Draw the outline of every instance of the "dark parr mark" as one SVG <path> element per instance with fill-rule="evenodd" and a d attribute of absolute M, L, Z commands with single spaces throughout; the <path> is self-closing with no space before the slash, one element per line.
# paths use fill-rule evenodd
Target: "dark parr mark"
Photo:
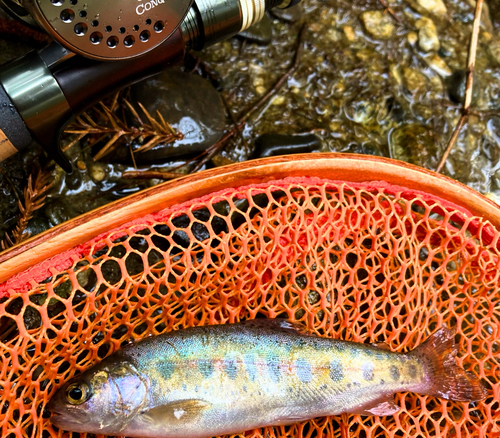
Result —
<path fill-rule="evenodd" d="M 410 364 L 408 367 L 408 374 L 411 379 L 415 379 L 417 375 L 417 368 L 415 364 Z"/>
<path fill-rule="evenodd" d="M 374 366 L 372 362 L 364 362 L 361 367 L 362 375 L 364 380 L 369 381 L 373 380 L 374 376 Z"/>
<path fill-rule="evenodd" d="M 255 381 L 255 380 L 257 376 L 257 371 L 255 363 L 254 356 L 251 354 L 246 354 L 244 360 L 245 369 L 251 381 Z"/>
<path fill-rule="evenodd" d="M 238 374 L 237 363 L 236 359 L 232 357 L 230 357 L 224 359 L 224 364 L 223 364 L 225 372 L 231 380 L 235 380 Z"/>
<path fill-rule="evenodd" d="M 270 377 L 273 382 L 278 382 L 280 378 L 280 362 L 279 357 L 273 354 L 270 354 L 267 358 L 267 364 L 268 372 Z"/>
<path fill-rule="evenodd" d="M 165 361 L 159 365 L 160 370 L 160 373 L 164 379 L 170 379 L 172 376 L 175 370 L 175 364 L 169 361 Z"/>
<path fill-rule="evenodd" d="M 212 375 L 214 370 L 214 366 L 212 361 L 207 359 L 201 359 L 198 364 L 198 367 L 201 374 L 206 378 L 210 378 Z"/>
<path fill-rule="evenodd" d="M 297 375 L 300 380 L 304 383 L 307 383 L 311 381 L 313 377 L 310 364 L 309 363 L 306 359 L 301 358 L 296 361 Z"/>
<path fill-rule="evenodd" d="M 400 372 L 397 366 L 393 365 L 392 365 L 389 370 L 391 378 L 395 381 L 398 381 L 400 377 Z"/>
<path fill-rule="evenodd" d="M 333 381 L 338 382 L 342 381 L 344 378 L 344 373 L 342 363 L 338 360 L 332 360 L 330 363 L 330 374 L 329 372 L 330 377 Z"/>

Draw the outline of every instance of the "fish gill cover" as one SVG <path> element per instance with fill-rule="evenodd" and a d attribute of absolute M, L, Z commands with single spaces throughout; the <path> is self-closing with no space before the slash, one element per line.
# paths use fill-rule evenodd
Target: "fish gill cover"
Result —
<path fill-rule="evenodd" d="M 0 304 L 0 429 L 2 437 L 60 437 L 44 413 L 44 407 L 59 385 L 131 341 L 188 326 L 233 322 L 258 317 L 283 317 L 306 324 L 315 334 L 360 342 L 387 342 L 393 351 L 408 351 L 420 344 L 441 325 L 457 326 L 458 364 L 481 379 L 490 394 L 480 403 L 460 403 L 409 393 L 396 394 L 396 404 L 402 408 L 396 415 L 384 417 L 348 415 L 321 418 L 288 426 L 272 427 L 245 432 L 247 437 L 377 437 L 382 436 L 491 437 L 500 435 L 500 270 L 499 232 L 483 219 L 434 196 L 384 183 L 349 183 L 306 178 L 295 178 L 223 191 L 170 208 L 115 229 L 59 257 L 43 262 L 2 285 Z"/>

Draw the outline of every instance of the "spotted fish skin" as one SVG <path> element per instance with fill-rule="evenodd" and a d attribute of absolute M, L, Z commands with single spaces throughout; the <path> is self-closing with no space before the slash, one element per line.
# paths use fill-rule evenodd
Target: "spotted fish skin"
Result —
<path fill-rule="evenodd" d="M 396 353 L 369 345 L 302 334 L 279 320 L 257 320 L 257 322 L 199 327 L 176 331 L 145 340 L 127 347 L 111 356 L 76 379 L 85 380 L 89 387 L 95 386 L 93 380 L 97 373 L 112 375 L 117 366 L 130 368 L 134 380 L 121 382 L 123 388 L 115 391 L 124 410 L 115 409 L 113 421 L 105 418 L 91 431 L 90 419 L 105 413 L 107 407 L 97 408 L 100 392 L 114 393 L 106 388 L 94 390 L 95 400 L 80 405 L 82 412 L 77 425 L 72 423 L 62 404 L 61 390 L 51 402 L 51 410 L 59 414 L 53 421 L 57 425 L 68 430 L 158 438 L 197 438 L 238 432 L 268 425 L 281 425 L 321 416 L 334 415 L 346 412 L 379 415 L 394 414 L 398 409 L 389 396 L 397 392 L 435 393 L 432 361 L 421 351 L 416 350 L 407 354 Z M 106 395 L 99 403 L 117 403 Z M 111 386 L 115 385 L 116 378 L 108 377 Z M 85 422 L 84 409 L 91 410 Z"/>

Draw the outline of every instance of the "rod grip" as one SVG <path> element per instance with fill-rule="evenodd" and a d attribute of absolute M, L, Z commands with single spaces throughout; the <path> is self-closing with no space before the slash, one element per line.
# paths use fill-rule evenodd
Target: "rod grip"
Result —
<path fill-rule="evenodd" d="M 0 85 L 0 162 L 19 151 L 25 149 L 32 141 L 31 135 L 23 120 L 1 84 Z"/>

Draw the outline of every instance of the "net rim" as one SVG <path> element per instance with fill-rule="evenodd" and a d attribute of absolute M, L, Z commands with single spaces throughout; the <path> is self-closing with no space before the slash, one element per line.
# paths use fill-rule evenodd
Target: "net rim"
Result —
<path fill-rule="evenodd" d="M 364 187 L 393 187 L 439 200 L 461 212 L 467 217 L 476 216 L 483 218 L 496 228 L 500 230 L 500 206 L 474 190 L 444 175 L 399 160 L 355 154 L 316 153 L 283 156 L 252 160 L 220 167 L 166 182 L 119 200 L 63 223 L 1 253 L 0 258 L 0 296 L 29 287 L 30 278 L 29 269 L 49 259 L 52 269 L 64 268 L 80 253 L 84 252 L 86 245 L 103 234 L 122 226 L 131 226 L 137 220 L 144 221 L 145 216 L 174 208 L 181 209 L 185 203 L 195 199 L 216 196 L 218 192 L 233 188 L 267 183 L 288 178 L 316 178 L 330 181 L 360 184 Z M 24 279 L 20 280 L 20 274 L 24 274 Z"/>

